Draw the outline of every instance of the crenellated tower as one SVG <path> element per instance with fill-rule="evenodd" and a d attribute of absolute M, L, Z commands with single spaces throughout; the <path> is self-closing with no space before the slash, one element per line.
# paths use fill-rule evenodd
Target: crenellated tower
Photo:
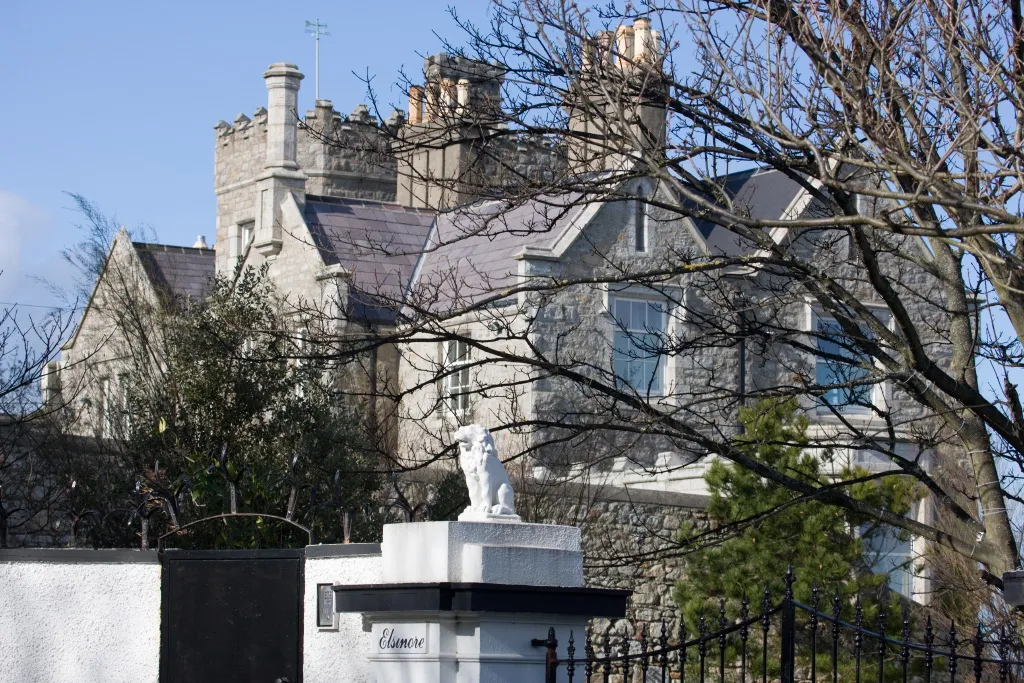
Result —
<path fill-rule="evenodd" d="M 217 200 L 216 250 L 218 272 L 229 273 L 248 250 L 254 248 L 271 257 L 280 246 L 280 207 L 286 193 L 292 193 L 301 207 L 307 194 L 394 201 L 396 192 L 395 162 L 387 144 L 405 120 L 397 111 L 381 126 L 361 104 L 347 117 L 336 112 L 329 100 L 321 99 L 300 119 L 296 108 L 302 75 L 293 64 L 279 63 L 271 65 L 264 75 L 268 89 L 268 107 L 259 107 L 250 117 L 240 113 L 231 124 L 221 120 L 215 127 L 215 160 L 214 183 Z"/>

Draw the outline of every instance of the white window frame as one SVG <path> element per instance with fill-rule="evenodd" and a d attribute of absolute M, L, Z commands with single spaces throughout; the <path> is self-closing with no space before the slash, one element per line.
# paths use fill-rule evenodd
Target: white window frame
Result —
<path fill-rule="evenodd" d="M 124 431 L 130 431 L 133 426 L 133 416 L 131 413 L 126 390 L 128 374 L 120 372 L 117 376 L 118 406 L 118 414 L 120 417 L 120 422 L 121 426 Z"/>
<path fill-rule="evenodd" d="M 240 258 L 244 255 L 247 248 L 251 242 L 255 231 L 255 220 L 246 220 L 240 222 L 236 225 L 235 236 L 235 257 Z"/>
<path fill-rule="evenodd" d="M 444 374 L 442 384 L 442 400 L 446 409 L 460 421 L 467 417 L 471 414 L 472 376 L 471 368 L 472 360 L 472 348 L 465 339 L 455 339 L 442 342 L 441 347 L 441 355 L 442 367 Z"/>
<path fill-rule="evenodd" d="M 822 399 L 816 399 L 815 412 L 820 416 L 825 416 L 840 412 L 845 418 L 862 419 L 870 419 L 876 416 L 869 407 L 848 404 L 844 407 L 838 404 L 825 404 Z M 807 303 L 807 313 L 806 328 L 810 336 L 808 344 L 818 349 L 822 340 L 818 335 L 818 324 L 820 320 L 835 321 L 833 317 L 823 312 L 811 303 Z M 883 409 L 887 409 L 890 403 L 890 390 L 886 382 L 876 383 L 869 387 L 870 395 L 868 399 L 870 404 Z M 874 315 L 882 320 L 890 329 L 892 322 L 888 309 L 876 306 L 869 306 Z M 814 353 L 812 360 L 816 383 L 819 363 L 826 362 L 819 356 Z"/>
<path fill-rule="evenodd" d="M 864 553 L 864 560 L 871 572 L 877 575 L 886 575 L 886 582 L 890 589 L 909 599 L 913 598 L 915 591 L 915 545 L 915 537 L 910 534 L 905 542 L 896 536 L 908 533 L 891 527 L 884 526 L 875 529 L 873 533 L 882 535 L 879 547 L 868 548 L 869 536 L 865 535 L 863 526 L 859 532 Z M 897 553 L 886 549 L 886 544 L 891 541 L 899 544 L 896 549 L 906 546 L 906 553 Z M 894 587 L 893 580 L 896 576 L 900 579 L 898 587 Z"/>
<path fill-rule="evenodd" d="M 624 386 L 646 397 L 659 397 L 667 395 L 670 375 L 669 370 L 669 358 L 667 354 L 656 355 L 655 370 L 658 380 L 657 386 L 634 387 L 615 373 L 616 361 L 616 339 L 623 335 L 648 334 L 653 331 L 664 339 L 669 335 L 669 307 L 670 301 L 663 296 L 653 296 L 641 294 L 634 290 L 625 289 L 620 291 L 609 291 L 606 303 L 607 310 L 611 318 L 612 331 L 611 348 L 611 363 L 612 371 L 617 383 L 622 382 Z M 660 306 L 660 325 L 657 330 L 646 327 L 642 329 L 624 326 L 616 315 L 616 310 L 618 302 L 626 302 L 648 306 Z M 630 343 L 636 349 L 635 343 L 630 338 Z"/>

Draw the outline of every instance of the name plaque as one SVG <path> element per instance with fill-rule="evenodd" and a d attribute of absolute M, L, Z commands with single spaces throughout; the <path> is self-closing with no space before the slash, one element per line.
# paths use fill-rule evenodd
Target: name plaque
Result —
<path fill-rule="evenodd" d="M 427 624 L 383 624 L 379 632 L 375 632 L 376 644 L 377 653 L 410 654 L 420 654 L 427 653 Z"/>

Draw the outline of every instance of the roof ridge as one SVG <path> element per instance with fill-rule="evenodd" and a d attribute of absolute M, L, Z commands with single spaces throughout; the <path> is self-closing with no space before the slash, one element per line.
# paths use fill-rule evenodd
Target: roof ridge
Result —
<path fill-rule="evenodd" d="M 148 250 L 169 252 L 171 250 L 175 250 L 179 249 L 183 251 L 206 252 L 215 253 L 215 249 L 211 247 L 201 248 L 203 247 L 196 247 L 143 242 L 132 241 L 132 245 L 137 248 L 143 248 Z"/>
<path fill-rule="evenodd" d="M 344 205 L 349 204 L 368 205 L 385 207 L 399 209 L 404 211 L 420 213 L 436 213 L 434 209 L 406 206 L 395 202 L 349 197 L 341 197 L 325 195 L 306 194 L 307 201 L 311 201 L 323 203 Z"/>

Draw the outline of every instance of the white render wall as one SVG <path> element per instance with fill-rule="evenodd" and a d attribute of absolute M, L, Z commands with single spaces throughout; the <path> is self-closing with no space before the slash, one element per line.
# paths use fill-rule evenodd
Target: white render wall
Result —
<path fill-rule="evenodd" d="M 363 630 L 362 615 L 357 613 L 339 614 L 335 617 L 337 625 L 335 630 L 322 629 L 317 626 L 317 583 L 330 583 L 341 585 L 376 584 L 382 582 L 382 565 L 379 544 L 338 545 L 307 546 L 305 568 L 305 605 L 303 619 L 303 680 L 309 683 L 333 682 L 356 683 L 368 683 L 372 681 L 368 656 L 371 651 L 372 634 Z"/>
<path fill-rule="evenodd" d="M 159 673 L 161 567 L 154 552 L 108 550 L 100 551 L 71 549 L 61 550 L 4 551 L 0 559 L 0 683 L 157 683 Z"/>

